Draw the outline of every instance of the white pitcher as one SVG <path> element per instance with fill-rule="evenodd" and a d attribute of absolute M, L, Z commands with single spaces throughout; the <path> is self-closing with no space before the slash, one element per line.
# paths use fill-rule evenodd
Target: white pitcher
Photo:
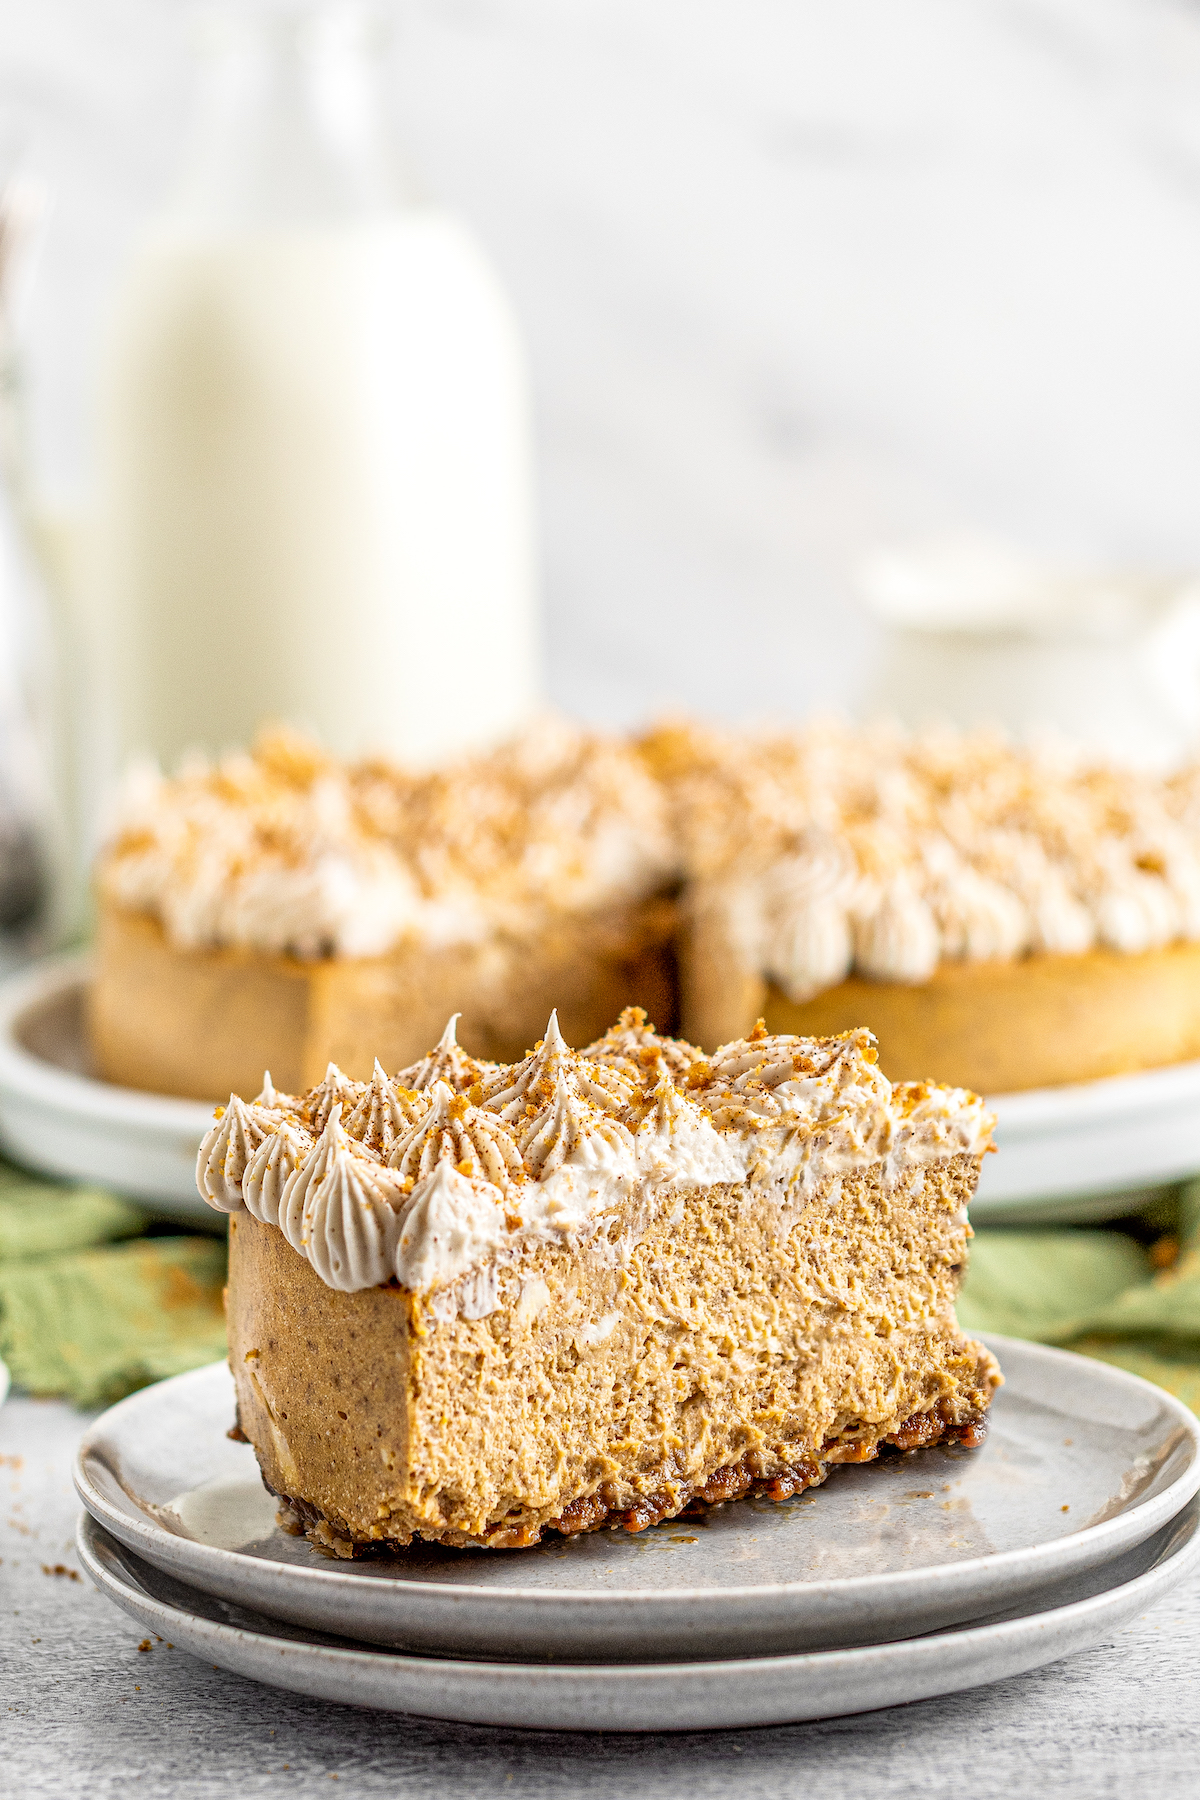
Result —
<path fill-rule="evenodd" d="M 941 719 L 958 726 L 995 725 L 1020 738 L 1049 736 L 1135 766 L 1165 769 L 1195 750 L 1200 739 L 1200 588 L 1194 578 L 1118 570 L 1057 568 L 983 539 L 950 537 L 874 556 L 862 571 L 866 604 L 884 627 L 883 654 L 864 704 L 867 713 L 888 713 L 912 728 Z"/>

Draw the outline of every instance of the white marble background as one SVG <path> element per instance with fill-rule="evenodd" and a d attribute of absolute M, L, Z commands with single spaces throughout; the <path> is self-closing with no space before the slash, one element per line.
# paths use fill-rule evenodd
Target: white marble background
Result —
<path fill-rule="evenodd" d="M 928 529 L 981 529 L 1062 556 L 1173 567 L 1200 565 L 1200 7 L 1195 0 L 525 0 L 403 0 L 390 76 L 399 126 L 428 185 L 470 217 L 508 280 L 530 344 L 539 419 L 550 690 L 556 700 L 597 719 L 623 721 L 676 701 L 736 716 L 854 701 L 873 651 L 873 631 L 855 597 L 855 565 L 871 546 Z M 98 308 L 130 233 L 168 180 L 187 108 L 186 5 L 173 0 L 0 0 L 0 109 L 19 120 L 57 197 L 31 313 L 29 359 L 39 458 L 48 486 L 66 494 L 82 471 L 81 403 Z"/>

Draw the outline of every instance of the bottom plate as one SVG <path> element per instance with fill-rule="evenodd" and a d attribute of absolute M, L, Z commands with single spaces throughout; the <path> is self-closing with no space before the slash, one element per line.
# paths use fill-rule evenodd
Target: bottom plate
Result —
<path fill-rule="evenodd" d="M 93 1517 L 138 1556 L 189 1586 L 299 1626 L 420 1655 L 575 1663 L 703 1660 L 715 1642 L 726 1658 L 789 1654 L 914 1636 L 1016 1606 L 1055 1603 L 1055 1583 L 1104 1567 L 1169 1523 L 1200 1486 L 1197 1420 L 1179 1401 L 1138 1378 L 1091 1359 L 1017 1340 L 989 1338 L 1007 1377 L 993 1404 L 991 1433 L 980 1451 L 934 1448 L 836 1470 L 825 1487 L 779 1504 L 748 1499 L 634 1534 L 604 1530 L 513 1552 L 471 1552 L 417 1544 L 396 1555 L 338 1564 L 277 1529 L 252 1449 L 225 1436 L 234 1411 L 233 1379 L 223 1363 L 174 1378 L 134 1394 L 94 1421 L 79 1449 L 76 1490 Z"/>
<path fill-rule="evenodd" d="M 76 1536 L 81 1561 L 98 1586 L 140 1625 L 211 1664 L 272 1686 L 334 1702 L 482 1725 L 571 1730 L 677 1731 L 780 1724 L 847 1715 L 958 1692 L 1016 1675 L 1089 1647 L 1142 1612 L 1184 1578 L 1200 1560 L 1199 1503 L 1194 1499 L 1168 1526 L 1104 1570 L 1073 1583 L 1068 1600 L 1053 1607 L 896 1643 L 750 1660 L 644 1665 L 561 1666 L 522 1665 L 404 1656 L 289 1627 L 193 1590 L 138 1559 L 84 1513 Z"/>

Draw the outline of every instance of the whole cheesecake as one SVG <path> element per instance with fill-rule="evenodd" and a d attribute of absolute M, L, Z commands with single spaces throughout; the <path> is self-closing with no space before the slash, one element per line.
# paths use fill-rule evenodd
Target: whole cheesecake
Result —
<path fill-rule="evenodd" d="M 1200 1058 L 1200 768 L 1157 777 L 1017 747 L 987 733 L 869 731 L 828 723 L 775 734 L 665 726 L 634 744 L 545 720 L 499 751 L 422 775 L 373 762 L 342 765 L 287 733 L 267 734 L 251 753 L 133 785 L 99 867 L 97 967 L 90 993 L 91 1036 L 99 1074 L 119 1084 L 200 1097 L 253 1090 L 265 1066 L 285 1092 L 311 1087 L 331 1060 L 357 1078 L 413 1060 L 451 1012 L 463 1012 L 467 1046 L 478 1056 L 507 1062 L 533 1040 L 553 1005 L 571 1042 L 587 1042 L 630 1002 L 709 1045 L 742 1038 L 761 1016 L 771 1032 L 819 1038 L 867 1024 L 891 1078 L 941 1081 L 993 1094 L 1086 1081 Z"/>
<path fill-rule="evenodd" d="M 970 1236 L 967 1214 L 993 1121 L 973 1095 L 927 1084 L 893 1087 L 880 1073 L 869 1033 L 815 1040 L 756 1031 L 707 1059 L 690 1043 L 659 1037 L 635 1010 L 581 1053 L 568 1049 L 554 1020 L 534 1050 L 511 1066 L 479 1063 L 459 1049 L 452 1031 L 418 1064 L 360 1085 L 333 1070 L 302 1098 L 267 1088 L 251 1103 L 231 1097 L 201 1149 L 197 1180 L 208 1202 L 231 1215 L 227 1316 L 240 1431 L 252 1444 L 285 1523 L 338 1556 L 425 1539 L 460 1546 L 511 1548 L 606 1525 L 637 1531 L 698 1502 L 715 1504 L 753 1491 L 778 1500 L 823 1481 L 832 1467 L 930 1443 L 980 1443 L 999 1374 L 990 1352 L 961 1333 L 953 1312 Z"/>

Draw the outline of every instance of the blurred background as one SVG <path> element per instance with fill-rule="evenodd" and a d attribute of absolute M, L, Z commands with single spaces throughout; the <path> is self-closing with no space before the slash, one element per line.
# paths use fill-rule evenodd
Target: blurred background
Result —
<path fill-rule="evenodd" d="M 667 706 L 738 718 L 925 703 L 954 689 L 968 714 L 1013 714 L 989 675 L 980 694 L 963 627 L 991 631 L 991 663 L 1015 693 L 1039 686 L 1052 724 L 1111 740 L 1152 759 L 1176 754 L 1200 721 L 1190 571 L 1200 566 L 1200 11 L 1191 0 L 845 1 L 791 0 L 397 0 L 377 52 L 381 99 L 407 194 L 431 194 L 470 228 L 508 294 L 528 362 L 535 463 L 535 560 L 542 694 L 584 720 L 624 726 Z M 89 601 L 62 574 L 97 486 L 96 397 L 107 320 L 146 224 L 167 206 L 195 133 L 195 46 L 208 14 L 179 0 L 2 0 L 0 105 L 11 162 L 38 190 L 17 325 L 31 515 L 77 666 L 64 701 L 79 726 L 104 648 L 86 649 Z M 1030 668 L 1018 641 L 1053 613 L 1076 648 Z M 1157 633 L 1148 687 L 1135 703 L 1125 691 L 1132 641 Z M 1089 634 L 1095 681 L 1073 706 L 1062 691 Z M 89 770 L 119 759 L 120 745 L 71 751 Z"/>
<path fill-rule="evenodd" d="M 858 560 L 875 543 L 937 530 L 984 532 L 1071 562 L 1200 565 L 1200 15 L 1190 0 L 845 1 L 765 0 L 400 0 L 385 79 L 398 136 L 425 184 L 473 225 L 508 287 L 528 346 L 535 403 L 549 693 L 595 721 L 632 722 L 668 700 L 731 715 L 852 701 L 876 639 L 854 582 Z M 52 504 L 74 507 L 87 479 L 87 404 L 102 310 L 138 230 L 174 180 L 190 116 L 193 10 L 179 0 L 3 0 L 0 100 L 27 138 L 27 160 L 54 196 L 26 334 L 36 468 Z"/>

